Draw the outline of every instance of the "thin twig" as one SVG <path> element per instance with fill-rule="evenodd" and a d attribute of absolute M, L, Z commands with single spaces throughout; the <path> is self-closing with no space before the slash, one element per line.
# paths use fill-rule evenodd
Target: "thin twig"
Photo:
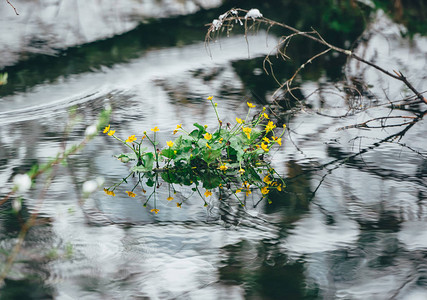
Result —
<path fill-rule="evenodd" d="M 18 13 L 16 8 L 13 6 L 9 0 L 6 0 L 6 1 L 14 10 L 17 16 L 18 15 L 20 14 Z"/>
<path fill-rule="evenodd" d="M 275 25 L 280 27 L 285 28 L 297 34 L 305 37 L 323 45 L 324 45 L 330 49 L 340 53 L 346 55 L 372 67 L 389 76 L 404 83 L 417 97 L 419 99 L 427 105 L 427 99 L 423 97 L 421 93 L 417 91 L 401 72 L 394 71 L 394 74 L 388 71 L 377 65 L 362 58 L 353 53 L 351 50 L 347 50 L 333 45 L 327 42 L 317 31 L 309 32 L 303 32 L 293 27 L 286 24 L 277 22 L 264 17 L 260 17 L 253 21 L 257 22 L 267 24 L 270 28 Z M 240 20 L 245 19 L 242 17 L 232 16 L 227 18 L 223 20 L 230 22 L 234 20 Z M 206 37 L 206 41 L 212 40 L 211 35 L 212 31 L 212 25 L 207 33 Z M 286 87 L 289 89 L 289 80 L 279 87 L 279 89 Z M 242 12 L 247 13 L 248 11 L 241 9 L 236 9 Z M 246 35 L 246 30 L 247 30 L 245 25 L 245 37 Z"/>

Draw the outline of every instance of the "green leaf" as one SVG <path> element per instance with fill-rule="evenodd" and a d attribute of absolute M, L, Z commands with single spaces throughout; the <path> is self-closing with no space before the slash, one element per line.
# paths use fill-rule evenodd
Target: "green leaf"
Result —
<path fill-rule="evenodd" d="M 236 151 L 237 162 L 238 161 L 242 161 L 242 158 L 245 152 L 244 151 L 242 142 L 238 138 L 234 138 L 230 140 L 230 147 Z"/>
<path fill-rule="evenodd" d="M 203 188 L 208 189 L 213 189 L 217 187 L 221 184 L 221 177 L 217 174 L 213 172 L 209 172 L 205 173 L 200 173 L 200 179 L 203 184 Z"/>
<path fill-rule="evenodd" d="M 182 151 L 182 152 L 177 154 L 174 160 L 174 162 L 177 162 L 181 160 L 189 161 L 191 157 L 191 153 L 190 149 L 192 148 L 188 148 L 186 151 Z"/>
<path fill-rule="evenodd" d="M 166 149 L 163 149 L 160 154 L 167 158 L 173 159 L 176 155 L 174 151 L 170 148 Z"/>
<path fill-rule="evenodd" d="M 143 173 L 148 172 L 152 170 L 152 167 L 151 169 L 144 166 L 145 165 L 141 165 L 139 166 L 135 166 L 130 170 L 134 172 L 139 172 Z"/>
<path fill-rule="evenodd" d="M 146 185 L 150 187 L 153 187 L 155 183 L 156 182 L 152 179 L 150 178 L 146 181 Z"/>
<path fill-rule="evenodd" d="M 114 157 L 115 157 L 123 162 L 125 162 L 121 159 L 126 158 L 129 160 L 137 160 L 137 155 L 133 152 L 131 153 L 123 153 L 119 155 L 115 155 Z"/>
<path fill-rule="evenodd" d="M 155 163 L 155 158 L 153 153 L 149 152 L 150 153 L 145 153 L 142 157 L 142 161 L 145 167 L 151 171 L 153 169 L 154 161 Z"/>
<path fill-rule="evenodd" d="M 204 126 L 201 125 L 197 123 L 194 123 L 193 125 L 198 128 L 200 132 L 204 132 L 205 130 Z"/>
<path fill-rule="evenodd" d="M 146 153 L 141 157 L 142 165 L 136 166 L 131 169 L 132 171 L 137 172 L 149 172 L 153 170 L 153 166 L 155 161 L 155 158 L 153 153 L 149 152 L 150 153 Z"/>
<path fill-rule="evenodd" d="M 198 139 L 199 137 L 199 130 L 195 129 L 196 130 L 193 130 L 190 134 L 191 137 Z"/>
<path fill-rule="evenodd" d="M 177 177 L 175 173 L 176 172 L 167 171 L 162 173 L 161 172 L 161 176 L 164 181 L 170 183 L 180 183 L 178 182 L 177 181 Z"/>
<path fill-rule="evenodd" d="M 218 158 L 219 158 L 221 154 L 221 150 L 219 149 L 215 150 L 213 149 L 207 149 L 203 151 L 203 159 L 208 165 L 213 162 Z"/>

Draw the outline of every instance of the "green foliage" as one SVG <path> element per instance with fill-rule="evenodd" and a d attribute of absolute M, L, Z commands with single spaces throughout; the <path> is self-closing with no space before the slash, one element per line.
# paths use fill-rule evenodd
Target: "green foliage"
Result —
<path fill-rule="evenodd" d="M 8 74 L 9 73 L 5 73 L 1 74 L 0 72 L 0 87 L 1 85 L 5 85 L 7 84 Z"/>
<path fill-rule="evenodd" d="M 212 131 L 208 130 L 208 126 L 194 123 L 194 129 L 187 131 L 179 123 L 172 134 L 181 133 L 176 139 L 167 142 L 167 146 L 162 149 L 158 149 L 157 133 L 159 130 L 157 126 L 151 129 L 152 135 L 145 131 L 143 136 L 139 141 L 133 134 L 125 140 L 118 137 L 109 125 L 104 129 L 104 133 L 116 139 L 133 151 L 129 153 L 122 153 L 114 157 L 124 163 L 133 162 L 129 175 L 120 182 L 103 190 L 109 195 L 115 196 L 114 190 L 123 183 L 127 183 L 127 179 L 131 176 L 138 178 L 138 182 L 131 190 L 125 192 L 131 197 L 136 197 L 135 190 L 139 185 L 144 191 L 144 184 L 155 189 L 149 199 L 160 185 L 159 180 L 160 179 L 172 186 L 175 191 L 174 185 L 193 186 L 193 191 L 198 192 L 203 200 L 211 195 L 211 190 L 227 187 L 233 192 L 242 205 L 244 205 L 237 194 L 243 191 L 247 195 L 251 194 L 251 190 L 258 188 L 265 198 L 271 189 L 281 190 L 285 183 L 265 159 L 273 145 L 281 145 L 286 125 L 277 135 L 274 131 L 276 127 L 265 112 L 265 108 L 250 121 L 249 118 L 251 109 L 256 106 L 251 103 L 247 103 L 249 109 L 245 119 L 236 118 L 236 123 L 224 126 L 218 115 L 217 104 L 213 102 L 212 97 L 208 98 L 217 116 L 219 127 Z M 203 198 L 199 190 L 200 185 L 206 190 Z M 152 152 L 147 151 L 147 147 L 143 147 L 143 143 L 147 143 Z M 177 203 L 180 208 L 182 203 Z M 155 207 L 154 212 L 159 212 Z"/>

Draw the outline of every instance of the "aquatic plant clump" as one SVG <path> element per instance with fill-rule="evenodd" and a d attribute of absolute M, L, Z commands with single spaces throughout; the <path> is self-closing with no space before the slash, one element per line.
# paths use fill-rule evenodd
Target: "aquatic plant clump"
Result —
<path fill-rule="evenodd" d="M 236 122 L 224 124 L 218 115 L 217 104 L 210 95 L 207 99 L 211 104 L 218 119 L 218 127 L 214 130 L 209 130 L 207 125 L 194 123 L 194 129 L 188 130 L 179 123 L 173 131 L 171 135 L 180 135 L 173 140 L 167 141 L 165 146 L 161 149 L 157 140 L 157 133 L 161 130 L 156 126 L 148 132 L 144 131 L 140 139 L 135 134 L 125 138 L 120 138 L 109 124 L 102 133 L 114 138 L 125 145 L 132 152 L 116 155 L 117 159 L 124 163 L 134 163 L 128 176 L 118 183 L 104 189 L 106 195 L 115 196 L 115 190 L 124 183 L 128 183 L 127 179 L 132 175 L 138 178 L 137 183 L 125 193 L 130 197 L 137 197 L 140 191 L 145 194 L 144 185 L 152 187 L 153 191 L 144 204 L 145 206 L 154 194 L 154 207 L 151 211 L 157 214 L 159 210 L 156 206 L 156 188 L 160 188 L 159 179 L 169 184 L 169 196 L 166 200 L 170 201 L 174 199 L 170 194 L 171 188 L 174 194 L 176 193 L 175 185 L 192 186 L 192 190 L 200 196 L 207 206 L 206 198 L 210 197 L 215 189 L 220 193 L 220 200 L 225 190 L 230 191 L 243 207 L 242 197 L 250 195 L 254 189 L 259 190 L 262 197 L 268 199 L 268 195 L 271 190 L 281 191 L 285 184 L 283 180 L 271 166 L 267 159 L 272 146 L 282 146 L 282 137 L 285 131 L 286 125 L 279 128 L 270 120 L 265 107 L 250 120 L 250 112 L 257 106 L 247 101 L 248 111 L 244 119 L 236 117 Z M 176 207 L 181 207 L 184 201 L 179 201 Z"/>

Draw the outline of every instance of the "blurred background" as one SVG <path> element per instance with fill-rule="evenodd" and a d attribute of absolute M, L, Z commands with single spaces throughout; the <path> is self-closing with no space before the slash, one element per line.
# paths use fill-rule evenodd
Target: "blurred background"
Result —
<path fill-rule="evenodd" d="M 192 196 L 179 208 L 167 201 L 168 191 L 166 184 L 157 191 L 159 214 L 150 213 L 152 202 L 143 208 L 146 197 L 141 191 L 136 198 L 126 197 L 126 185 L 111 198 L 100 189 L 87 199 L 82 199 L 82 183 L 102 176 L 107 187 L 127 175 L 128 167 L 112 157 L 125 149 L 110 137 L 101 134 L 59 169 L 46 195 L 40 196 L 44 178 L 39 178 L 35 187 L 22 197 L 22 211 L 13 213 L 10 200 L 0 206 L 0 268 L 4 267 L 23 223 L 30 214 L 40 210 L 37 226 L 32 227 L 0 291 L 0 299 L 409 299 L 427 299 L 427 168 L 425 104 L 421 102 L 391 110 L 390 103 L 414 96 L 406 86 L 372 68 L 332 51 L 306 65 L 294 81 L 296 100 L 284 92 L 274 93 L 302 64 L 326 48 L 302 37 L 293 38 L 287 50 L 288 61 L 276 56 L 279 39 L 290 32 L 278 27 L 255 26 L 245 39 L 243 28 L 236 24 L 229 36 L 224 32 L 207 45 L 204 40 L 210 23 L 231 8 L 259 9 L 264 17 L 307 31 L 315 29 L 331 44 L 347 49 L 389 71 L 400 70 L 419 92 L 427 91 L 427 4 L 422 0 L 229 1 L 213 0 L 96 0 L 11 1 L 19 14 L 5 1 L 0 2 L 0 73 L 8 73 L 8 83 L 0 87 L 0 197 L 6 195 L 12 186 L 12 177 L 54 157 L 64 144 L 72 145 L 82 140 L 86 129 L 106 106 L 112 106 L 111 125 L 119 136 L 142 135 L 143 131 L 158 125 L 160 143 L 170 140 L 176 123 L 190 129 L 194 121 L 214 127 L 217 119 L 206 98 L 213 95 L 223 120 L 232 122 L 247 113 L 246 101 L 268 106 L 271 117 L 288 128 L 283 147 L 273 153 L 272 164 L 287 181 L 286 193 L 272 194 L 272 205 L 258 201 L 261 196 L 255 193 L 246 199 L 247 209 L 242 209 L 232 198 L 221 202 L 215 194 L 206 209 L 200 198 Z M 385 121 L 371 128 L 353 126 L 383 116 L 403 116 L 416 121 L 409 126 Z M 266 55 L 270 55 L 276 80 L 262 68 Z M 177 201 L 189 197 L 190 191 L 183 189 L 175 196 Z M 75 108 L 79 118 L 71 120 L 69 110 Z M 63 132 L 72 121 L 76 123 L 67 136 Z"/>

